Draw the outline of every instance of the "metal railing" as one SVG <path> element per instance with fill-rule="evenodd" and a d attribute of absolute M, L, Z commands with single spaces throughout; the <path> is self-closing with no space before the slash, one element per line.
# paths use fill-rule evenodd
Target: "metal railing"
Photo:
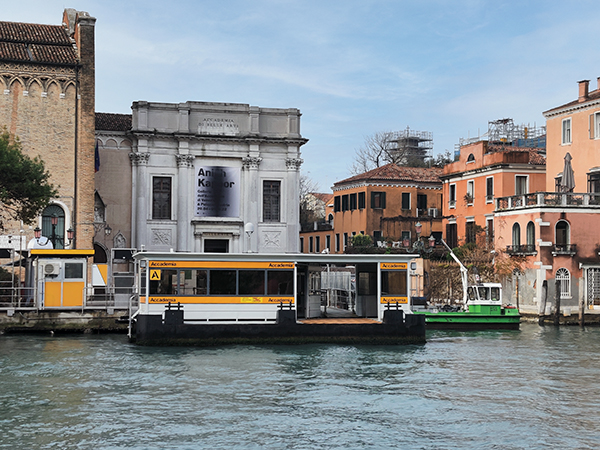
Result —
<path fill-rule="evenodd" d="M 509 245 L 506 250 L 508 254 L 515 255 L 529 255 L 536 254 L 537 252 L 535 246 L 535 244 L 526 244 L 522 245 Z"/>
<path fill-rule="evenodd" d="M 551 192 L 540 192 L 521 195 L 496 198 L 496 211 L 536 207 L 549 207 L 578 208 L 582 207 L 595 209 L 600 208 L 600 193 L 573 193 Z"/>
<path fill-rule="evenodd" d="M 573 255 L 577 253 L 577 245 L 575 244 L 555 244 L 553 248 L 553 252 L 551 252 L 555 255 Z"/>

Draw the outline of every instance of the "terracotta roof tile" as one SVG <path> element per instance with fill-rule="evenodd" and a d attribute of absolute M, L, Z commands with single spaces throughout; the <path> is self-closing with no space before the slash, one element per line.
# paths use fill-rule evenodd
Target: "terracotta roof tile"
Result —
<path fill-rule="evenodd" d="M 333 194 L 329 193 L 318 193 L 314 192 L 316 193 L 312 193 L 313 196 L 321 201 L 325 202 L 323 203 L 328 203 L 331 199 L 333 196 Z"/>
<path fill-rule="evenodd" d="M 334 186 L 351 183 L 359 181 L 408 181 L 430 183 L 441 183 L 440 177 L 443 169 L 437 168 L 422 168 L 398 166 L 392 163 L 374 169 L 370 171 L 360 174 L 354 176 L 335 183 Z"/>
<path fill-rule="evenodd" d="M 95 122 L 96 130 L 101 131 L 129 131 L 132 127 L 132 114 L 98 113 L 95 114 Z"/>
<path fill-rule="evenodd" d="M 5 22 L 0 22 L 0 59 L 19 62 L 29 62 L 47 64 L 76 65 L 78 61 L 77 53 L 65 29 L 61 26 Z"/>

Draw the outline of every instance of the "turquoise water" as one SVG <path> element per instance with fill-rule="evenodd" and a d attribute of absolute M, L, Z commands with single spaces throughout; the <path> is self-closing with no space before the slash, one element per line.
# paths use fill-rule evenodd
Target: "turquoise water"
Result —
<path fill-rule="evenodd" d="M 597 386 L 600 375 L 600 328 L 558 328 L 524 324 L 520 331 L 463 333 L 443 332 L 428 333 L 428 343 L 421 346 L 341 346 L 329 345 L 198 348 L 151 348 L 131 346 L 124 336 L 0 336 L 0 448 L 13 449 L 474 449 L 567 449 L 600 447 L 600 397 Z"/>

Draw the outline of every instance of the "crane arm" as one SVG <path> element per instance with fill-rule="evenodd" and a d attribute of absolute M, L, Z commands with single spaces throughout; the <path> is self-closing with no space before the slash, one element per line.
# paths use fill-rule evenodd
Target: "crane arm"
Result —
<path fill-rule="evenodd" d="M 460 270 L 461 274 L 461 278 L 463 290 L 463 304 L 466 308 L 468 299 L 467 297 L 468 275 L 468 271 L 466 268 L 454 253 L 453 251 L 443 239 L 439 239 L 442 243 L 449 251 L 452 258 L 458 263 Z"/>

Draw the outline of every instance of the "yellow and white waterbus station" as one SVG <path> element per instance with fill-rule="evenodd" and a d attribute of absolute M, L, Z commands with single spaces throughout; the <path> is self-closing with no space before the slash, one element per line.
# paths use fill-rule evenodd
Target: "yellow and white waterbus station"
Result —
<path fill-rule="evenodd" d="M 165 339 L 193 335 L 190 326 L 208 325 L 213 337 L 217 325 L 238 325 L 240 332 L 259 329 L 251 326 L 269 326 L 283 323 L 308 324 L 313 319 L 327 317 L 327 303 L 324 297 L 329 294 L 320 281 L 333 271 L 352 272 L 353 284 L 350 301 L 345 306 L 350 317 L 369 319 L 365 323 L 375 324 L 390 323 L 391 311 L 396 311 L 394 322 L 405 324 L 407 319 L 419 321 L 418 317 L 411 318 L 411 308 L 409 272 L 410 261 L 418 255 L 406 254 L 381 255 L 347 254 L 341 255 L 319 254 L 261 254 L 141 252 L 134 255 L 136 271 L 136 290 L 139 308 L 135 316 L 137 340 L 151 340 L 158 335 Z"/>

